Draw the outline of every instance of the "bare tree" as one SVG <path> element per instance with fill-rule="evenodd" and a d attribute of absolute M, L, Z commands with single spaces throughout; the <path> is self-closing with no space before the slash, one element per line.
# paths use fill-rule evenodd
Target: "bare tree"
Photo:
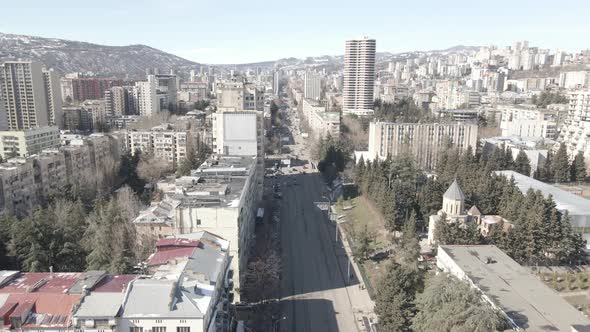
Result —
<path fill-rule="evenodd" d="M 244 282 L 241 293 L 249 302 L 258 302 L 267 300 L 273 298 L 278 291 L 280 278 L 280 259 L 276 253 L 272 253 L 264 257 L 260 257 L 249 263 L 245 276 Z"/>
<path fill-rule="evenodd" d="M 172 165 L 167 161 L 158 157 L 151 155 L 142 155 L 137 167 L 137 173 L 140 178 L 150 183 L 153 183 L 160 179 L 162 176 L 172 171 Z"/>

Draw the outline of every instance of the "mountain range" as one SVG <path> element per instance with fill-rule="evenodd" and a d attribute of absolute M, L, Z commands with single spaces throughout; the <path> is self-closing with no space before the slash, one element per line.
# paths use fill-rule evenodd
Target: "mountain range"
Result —
<path fill-rule="evenodd" d="M 35 60 L 62 73 L 77 72 L 91 72 L 103 75 L 128 76 L 132 78 L 143 77 L 147 68 L 157 68 L 162 72 L 168 72 L 172 69 L 183 71 L 199 68 L 199 64 L 145 45 L 113 46 L 108 46 L 84 42 L 66 40 L 60 39 L 0 33 L 0 60 L 19 59 Z"/>

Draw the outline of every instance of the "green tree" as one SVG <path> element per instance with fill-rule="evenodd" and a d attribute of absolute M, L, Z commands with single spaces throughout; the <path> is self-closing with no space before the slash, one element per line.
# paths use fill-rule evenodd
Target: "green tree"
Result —
<path fill-rule="evenodd" d="M 418 259 L 420 256 L 420 248 L 418 236 L 416 232 L 416 215 L 413 210 L 412 213 L 408 221 L 404 225 L 403 230 L 403 234 L 400 243 L 400 264 L 409 268 L 414 269 L 418 269 Z"/>
<path fill-rule="evenodd" d="M 426 286 L 423 293 L 417 295 L 416 300 L 417 313 L 412 320 L 412 327 L 413 331 L 432 332 L 478 332 L 501 331 L 508 327 L 506 321 L 501 313 L 492 308 L 488 303 L 483 300 L 480 294 L 467 283 L 445 273 L 440 273 L 426 281 Z"/>
<path fill-rule="evenodd" d="M 570 168 L 570 171 L 571 181 L 577 182 L 581 182 L 585 181 L 587 176 L 585 160 L 584 155 L 582 151 L 579 151 L 576 155 L 574 159 Z"/>
<path fill-rule="evenodd" d="M 568 157 L 566 147 L 564 143 L 561 143 L 559 148 L 555 156 L 553 164 L 553 181 L 557 183 L 569 182 L 570 176 Z"/>
<path fill-rule="evenodd" d="M 375 312 L 379 319 L 380 330 L 393 332 L 400 331 L 406 331 L 409 327 L 411 323 L 411 318 L 415 311 L 414 300 L 416 293 L 422 289 L 422 277 L 419 271 L 392 263 L 387 268 L 386 272 L 380 280 L 375 302 Z"/>
<path fill-rule="evenodd" d="M 515 160 L 514 164 L 514 170 L 519 173 L 525 175 L 530 176 L 531 172 L 530 160 L 529 159 L 525 152 L 521 149 L 518 154 Z"/>
<path fill-rule="evenodd" d="M 472 222 L 463 224 L 459 222 L 448 222 L 443 219 L 436 223 L 435 234 L 434 233 L 435 240 L 438 244 L 449 245 L 469 245 L 480 244 L 482 241 L 480 232 L 478 226 Z"/>

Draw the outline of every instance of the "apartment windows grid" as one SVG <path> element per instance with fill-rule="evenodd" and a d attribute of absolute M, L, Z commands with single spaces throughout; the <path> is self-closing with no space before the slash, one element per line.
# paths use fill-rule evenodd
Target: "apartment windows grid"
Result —
<path fill-rule="evenodd" d="M 131 326 L 133 327 L 129 327 L 129 332 L 143 332 L 143 328 L 141 327 Z"/>
<path fill-rule="evenodd" d="M 166 332 L 166 327 L 162 326 L 156 326 L 152 327 L 152 332 Z M 158 321 L 155 322 L 158 323 Z M 161 324 L 161 319 L 160 322 Z"/>
<path fill-rule="evenodd" d="M 190 327 L 177 327 L 176 330 L 176 332 L 190 332 Z"/>

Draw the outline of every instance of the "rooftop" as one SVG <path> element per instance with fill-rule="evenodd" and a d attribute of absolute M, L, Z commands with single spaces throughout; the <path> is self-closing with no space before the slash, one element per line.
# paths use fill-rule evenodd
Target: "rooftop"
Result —
<path fill-rule="evenodd" d="M 530 331 L 571 331 L 571 326 L 575 324 L 586 326 L 590 326 L 590 321 L 555 292 L 543 284 L 538 278 L 534 276 L 495 246 L 491 245 L 471 246 L 439 246 L 439 255 L 436 260 L 441 266 L 441 256 L 447 255 L 466 275 L 473 285 L 480 289 L 488 299 L 501 308 L 517 326 Z"/>
<path fill-rule="evenodd" d="M 177 285 L 177 281 L 170 280 L 138 279 L 132 283 L 131 289 L 126 300 L 122 317 L 130 318 L 151 317 L 149 318 L 162 317 L 189 318 L 194 318 L 203 317 L 203 312 L 185 296 L 182 293 Z M 155 302 L 153 299 L 159 299 Z"/>
<path fill-rule="evenodd" d="M 465 200 L 465 197 L 457 182 L 456 178 L 444 194 L 443 197 L 444 198 L 452 200 Z"/>
<path fill-rule="evenodd" d="M 104 292 L 93 292 L 83 298 L 78 310 L 75 312 L 74 317 L 80 318 L 91 317 L 94 319 L 108 319 L 116 316 L 121 308 L 122 302 L 125 294 L 121 292 L 116 293 Z"/>

